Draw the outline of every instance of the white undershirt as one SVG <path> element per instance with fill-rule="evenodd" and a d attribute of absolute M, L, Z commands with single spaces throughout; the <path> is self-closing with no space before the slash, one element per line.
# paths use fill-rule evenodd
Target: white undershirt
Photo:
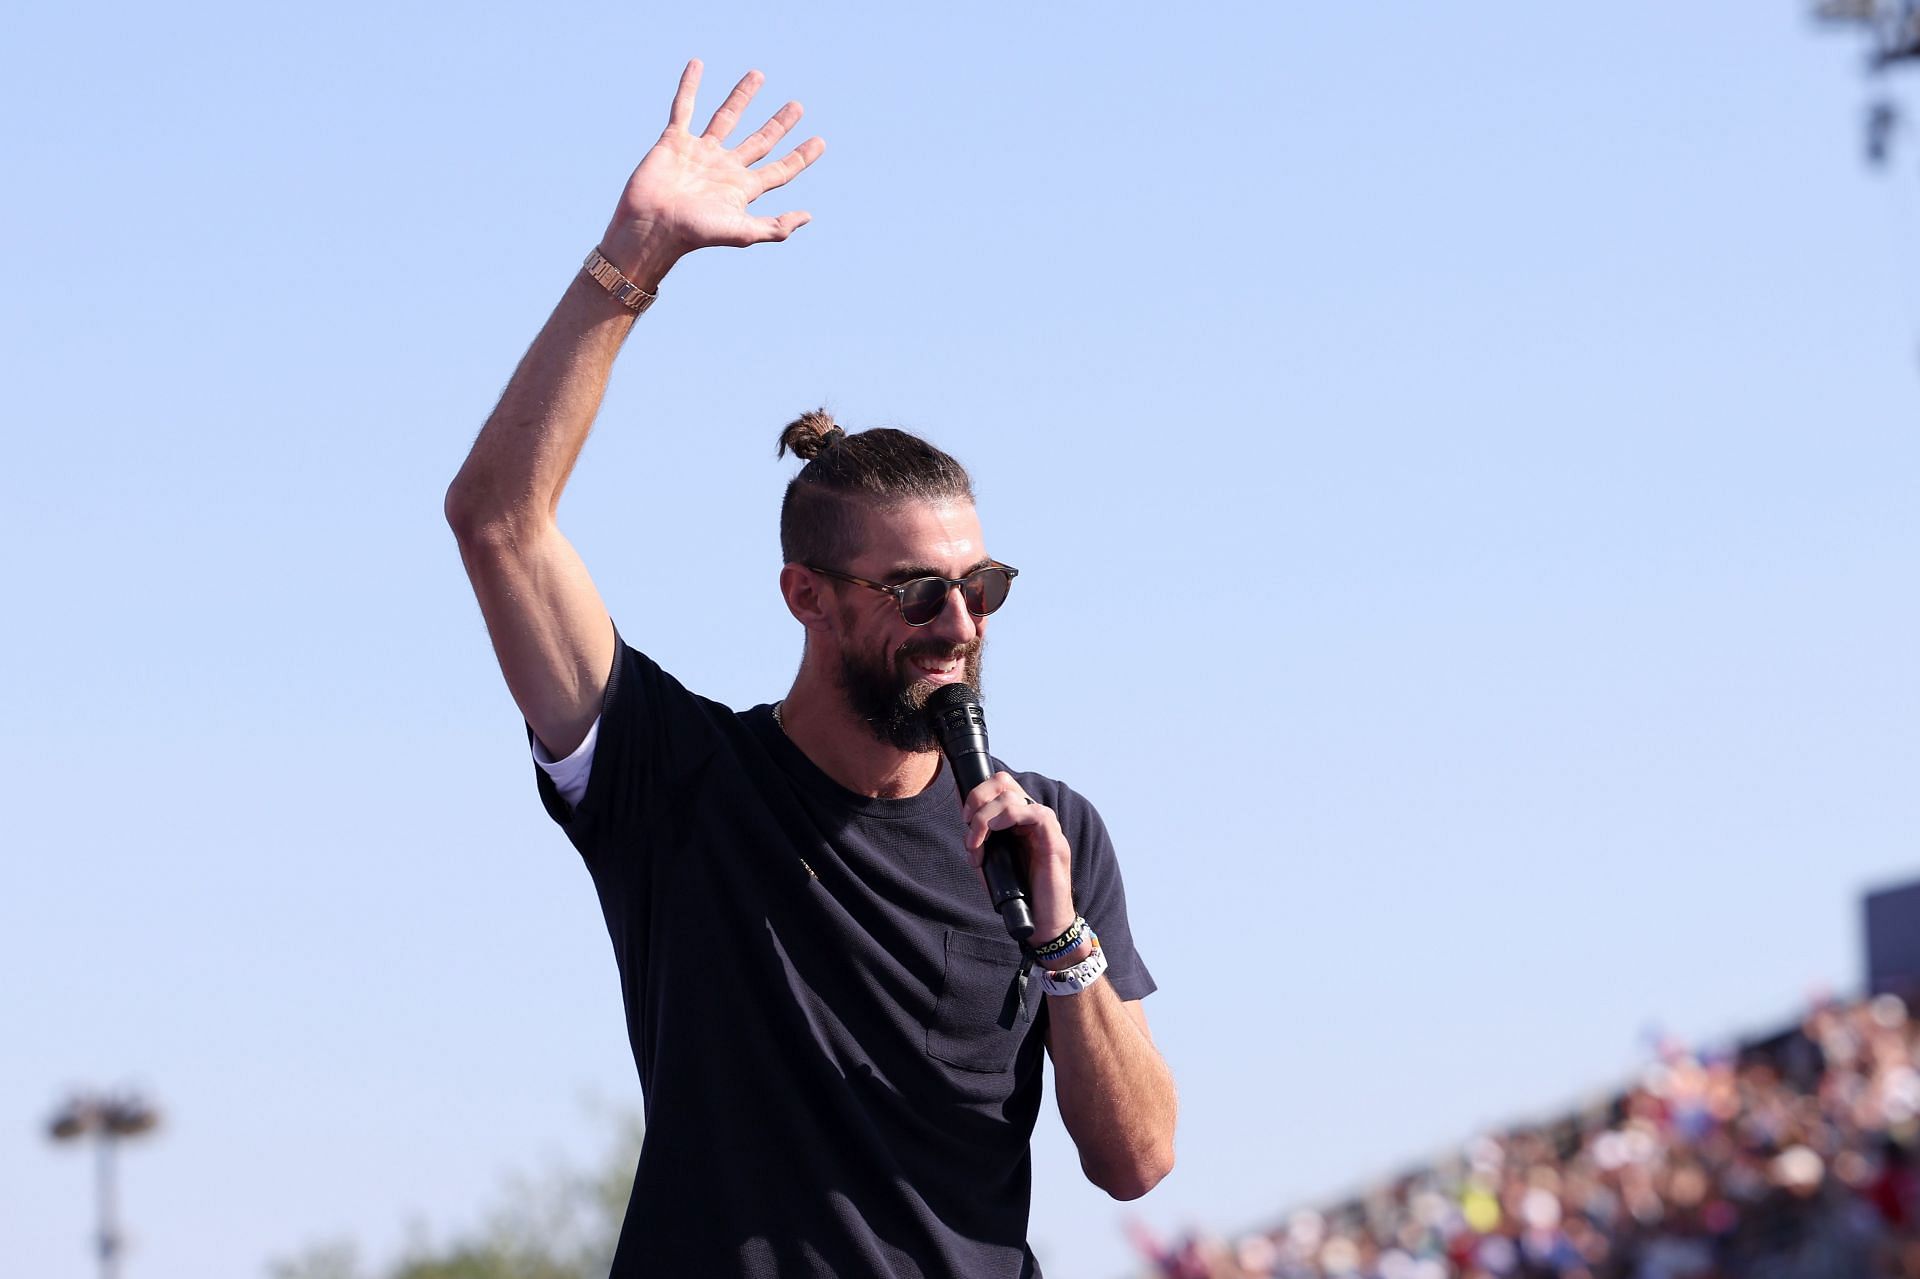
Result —
<path fill-rule="evenodd" d="M 601 719 L 597 716 L 582 742 L 564 759 L 555 760 L 540 741 L 536 733 L 530 736 L 533 756 L 536 763 L 548 776 L 558 793 L 570 807 L 577 806 L 586 793 Z"/>

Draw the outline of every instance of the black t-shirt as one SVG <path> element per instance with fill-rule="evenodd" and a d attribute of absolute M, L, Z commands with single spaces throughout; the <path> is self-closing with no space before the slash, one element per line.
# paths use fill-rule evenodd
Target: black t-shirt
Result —
<path fill-rule="evenodd" d="M 947 767 L 921 794 L 893 801 L 855 795 L 832 781 L 785 737 L 765 705 L 739 713 L 689 692 L 647 657 L 620 642 L 608 685 L 587 791 L 572 812 L 539 772 L 542 800 L 584 857 L 597 890 L 619 967 L 628 1031 L 645 1098 L 646 1134 L 612 1276 L 990 1279 L 1039 1276 L 1025 1239 L 1030 1196 L 1029 1138 L 1041 1099 L 1046 1013 L 1037 978 L 1019 998 L 1019 956 L 964 854 L 960 798 Z M 1027 793 L 1056 810 L 1073 852 L 1075 903 L 1099 934 L 1119 997 L 1139 1000 L 1156 986 L 1132 947 L 1119 868 L 1095 809 L 1064 785 L 1034 774 L 1016 774 Z"/>

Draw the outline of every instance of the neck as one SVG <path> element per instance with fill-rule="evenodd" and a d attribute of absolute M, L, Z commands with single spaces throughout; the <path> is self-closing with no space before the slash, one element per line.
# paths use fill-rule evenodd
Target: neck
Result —
<path fill-rule="evenodd" d="M 922 792 L 939 774 L 939 753 L 908 753 L 876 738 L 870 728 L 850 711 L 839 692 L 804 670 L 780 705 L 780 717 L 786 734 L 817 768 L 850 792 L 876 798 L 904 798 Z"/>

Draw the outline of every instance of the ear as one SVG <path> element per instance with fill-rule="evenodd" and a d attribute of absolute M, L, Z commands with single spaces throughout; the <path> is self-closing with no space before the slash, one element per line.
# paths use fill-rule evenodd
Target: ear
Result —
<path fill-rule="evenodd" d="M 788 563 L 782 567 L 779 580 L 782 595 L 791 614 L 810 632 L 831 630 L 833 615 L 825 596 L 823 579 L 803 566 L 795 563 Z"/>

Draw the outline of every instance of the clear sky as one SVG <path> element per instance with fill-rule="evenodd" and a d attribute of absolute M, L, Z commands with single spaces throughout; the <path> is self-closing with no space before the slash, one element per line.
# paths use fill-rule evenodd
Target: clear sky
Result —
<path fill-rule="evenodd" d="M 126 1159 L 129 1279 L 260 1275 L 267 1259 L 342 1234 L 388 1254 L 412 1221 L 459 1227 L 516 1171 L 601 1150 L 593 1104 L 638 1105 L 609 949 L 585 871 L 536 803 L 521 734 L 440 513 L 441 493 L 518 356 L 596 236 L 692 55 L 710 65 L 705 105 L 751 65 L 829 141 L 825 159 L 768 206 L 815 214 L 790 243 L 686 261 L 636 331 L 561 514 L 623 630 L 697 691 L 743 706 L 784 692 L 800 642 L 776 595 L 777 428 L 823 401 L 848 425 L 918 428 L 974 468 L 991 552 L 1023 569 L 987 659 L 996 749 L 1093 797 L 1121 848 L 1136 935 L 1162 986 L 1147 1009 L 1183 1090 L 1179 1169 L 1127 1209 L 1083 1185 L 1056 1119 L 1044 1121 L 1032 1239 L 1051 1273 L 1125 1273 L 1121 1218 L 1231 1230 L 1622 1076 L 1649 1024 L 1701 1038 L 1776 1022 L 1813 986 L 1858 980 L 1860 891 L 1920 874 L 1920 270 L 1914 149 L 1882 176 L 1862 165 L 1860 45 L 1813 29 L 1794 0 L 1694 4 L 838 6 L 384 4 L 39 5 L 14 13 L 0 51 L 0 343 L 6 351 L 4 741 L 0 748 L 0 1255 L 10 1275 L 88 1275 L 89 1168 L 38 1130 L 69 1086 L 138 1084 L 166 1108 L 167 1129 Z"/>

